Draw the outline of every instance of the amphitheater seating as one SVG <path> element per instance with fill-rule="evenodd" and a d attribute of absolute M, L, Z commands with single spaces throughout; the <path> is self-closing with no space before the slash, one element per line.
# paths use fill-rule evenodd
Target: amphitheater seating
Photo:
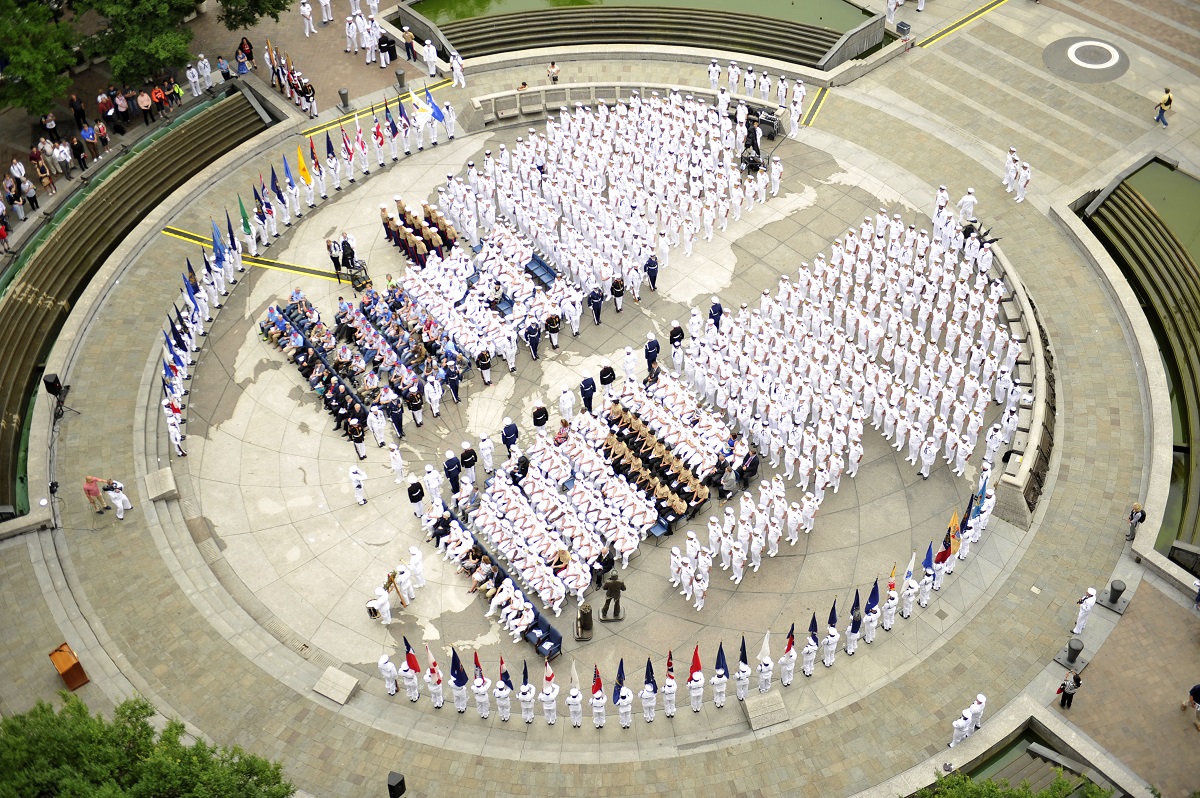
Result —
<path fill-rule="evenodd" d="M 1142 195 L 1125 183 L 1121 183 L 1088 220 L 1122 266 L 1139 295 L 1163 348 L 1168 348 L 1177 368 L 1180 384 L 1174 386 L 1174 397 L 1181 405 L 1178 414 L 1191 447 L 1200 446 L 1200 273 L 1189 254 Z M 1192 453 L 1187 463 L 1187 486 L 1178 538 L 1185 543 L 1200 543 L 1200 460 Z"/>
<path fill-rule="evenodd" d="M 723 43 L 718 33 L 729 40 L 726 49 L 733 49 L 745 54 L 813 67 L 840 40 L 841 33 L 827 28 L 732 12 L 693 8 L 581 6 L 483 16 L 442 23 L 439 28 L 465 59 L 531 48 L 602 44 L 623 44 L 689 46 L 709 50 Z M 506 107 L 502 113 L 516 113 L 515 107 Z"/>
<path fill-rule="evenodd" d="M 49 353 L 72 308 L 103 263 L 148 211 L 215 159 L 265 129 L 266 123 L 240 91 L 181 123 L 109 176 L 78 206 L 57 227 L 23 267 L 0 302 L 0 403 L 0 505 L 15 505 L 18 494 L 18 464 L 22 435 L 32 393 L 36 388 Z"/>

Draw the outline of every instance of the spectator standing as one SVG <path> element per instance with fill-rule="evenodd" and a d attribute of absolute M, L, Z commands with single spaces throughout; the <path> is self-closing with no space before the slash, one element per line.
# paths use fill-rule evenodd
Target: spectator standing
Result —
<path fill-rule="evenodd" d="M 100 156 L 97 144 L 96 130 L 86 123 L 80 131 L 80 137 L 83 141 L 89 155 L 94 160 L 100 160 Z"/>
<path fill-rule="evenodd" d="M 1059 688 L 1060 698 L 1060 707 L 1064 709 L 1070 709 L 1072 705 L 1074 695 L 1081 685 L 1082 681 L 1078 673 L 1073 670 L 1068 670 Z"/>
<path fill-rule="evenodd" d="M 52 196 L 56 194 L 57 190 L 53 180 L 51 170 L 45 158 L 38 160 L 35 167 L 42 186 L 47 190 L 48 194 Z"/>
<path fill-rule="evenodd" d="M 137 95 L 136 102 L 137 106 L 142 112 L 144 124 L 148 126 L 153 123 L 156 119 L 153 109 L 153 102 L 149 94 L 143 90 Z"/>
<path fill-rule="evenodd" d="M 252 43 L 245 37 L 243 37 L 239 45 L 239 52 L 245 56 L 246 61 L 252 68 L 257 69 L 254 57 L 254 52 Z"/>
<path fill-rule="evenodd" d="M 71 94 L 68 105 L 73 114 L 77 129 L 82 129 L 87 123 L 86 110 L 82 100 L 76 95 Z"/>
<path fill-rule="evenodd" d="M 1160 123 L 1165 130 L 1168 126 L 1165 114 L 1173 106 L 1173 97 L 1169 88 L 1164 88 L 1164 94 L 1155 107 L 1156 114 L 1153 120 Z"/>
<path fill-rule="evenodd" d="M 1127 541 L 1134 541 L 1138 527 L 1146 518 L 1146 513 L 1140 503 L 1134 503 L 1129 516 L 1129 529 L 1126 538 Z"/>
<path fill-rule="evenodd" d="M 41 124 L 48 138 L 56 143 L 61 140 L 60 135 L 57 129 L 57 123 L 54 113 L 50 112 L 41 117 Z"/>
<path fill-rule="evenodd" d="M 81 171 L 86 171 L 87 167 L 87 154 L 84 146 L 77 136 L 72 136 L 70 143 L 70 151 L 74 159 L 77 163 Z"/>
<path fill-rule="evenodd" d="M 35 212 L 39 210 L 39 203 L 37 197 L 37 190 L 35 185 L 27 177 L 21 181 L 19 189 L 23 194 L 31 210 Z"/>
<path fill-rule="evenodd" d="M 561 69 L 552 61 L 549 65 L 547 71 L 547 75 L 552 85 L 553 84 L 557 84 L 559 80 Z"/>
<path fill-rule="evenodd" d="M 223 81 L 227 81 L 231 80 L 231 72 L 229 64 L 223 56 L 218 56 L 217 62 L 217 66 L 222 76 Z"/>
<path fill-rule="evenodd" d="M 98 121 L 94 129 L 97 141 L 102 154 L 108 154 L 110 151 L 110 139 L 107 124 L 103 121 Z"/>
<path fill-rule="evenodd" d="M 60 141 L 55 148 L 54 153 L 55 162 L 59 165 L 60 169 L 68 180 L 72 179 L 71 166 L 72 156 L 73 158 L 72 148 L 64 141 Z"/>

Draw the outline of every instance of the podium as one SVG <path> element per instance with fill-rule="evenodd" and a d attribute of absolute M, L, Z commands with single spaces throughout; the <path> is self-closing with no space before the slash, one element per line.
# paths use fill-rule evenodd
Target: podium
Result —
<path fill-rule="evenodd" d="M 86 684 L 90 681 L 77 656 L 68 644 L 65 642 L 48 654 L 51 660 L 68 689 L 73 691 Z"/>

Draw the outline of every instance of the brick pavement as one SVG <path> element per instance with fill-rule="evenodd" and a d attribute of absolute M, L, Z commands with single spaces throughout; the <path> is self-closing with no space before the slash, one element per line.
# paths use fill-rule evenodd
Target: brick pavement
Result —
<path fill-rule="evenodd" d="M 1064 716 L 1160 790 L 1164 798 L 1186 798 L 1200 789 L 1200 778 L 1196 766 L 1200 735 L 1194 726 L 1195 712 L 1181 712 L 1179 707 L 1192 685 L 1200 682 L 1200 640 L 1196 636 L 1197 613 L 1170 599 L 1151 583 L 1140 583 L 1123 618 L 1081 675 L 1085 681 L 1070 710 L 1062 710 L 1054 700 L 1050 707 Z M 1109 613 L 1102 607 L 1093 612 Z"/>
<path fill-rule="evenodd" d="M 254 626 L 223 629 L 200 605 L 220 598 L 196 563 L 164 562 L 160 537 L 182 519 L 160 517 L 165 507 L 141 506 L 139 485 L 133 488 L 138 507 L 125 524 L 99 535 L 68 532 L 70 552 L 89 597 L 129 668 L 145 677 L 148 689 L 216 739 L 281 759 L 290 778 L 317 794 L 359 794 L 363 783 L 380 783 L 388 770 L 401 763 L 413 794 L 695 795 L 716 793 L 849 795 L 943 750 L 954 703 L 982 689 L 999 706 L 1026 688 L 1066 638 L 1080 584 L 1104 582 L 1123 549 L 1109 528 L 1141 481 L 1142 411 L 1119 324 L 1099 283 L 1034 203 L 1005 207 L 993 187 L 983 198 L 1013 237 L 1004 247 L 1025 280 L 1050 330 L 1060 371 L 1058 452 L 1062 460 L 1040 530 L 1014 572 L 972 623 L 910 672 L 846 709 L 756 741 L 713 742 L 712 749 L 633 769 L 600 765 L 607 760 L 639 756 L 615 746 L 555 744 L 542 725 L 523 730 L 483 730 L 467 739 L 437 742 L 437 729 L 414 729 L 410 716 L 398 711 L 373 719 L 363 698 L 341 711 L 307 697 L 306 672 L 296 657 L 256 646 Z M 73 372 L 73 400 L 88 417 L 64 422 L 60 480 L 66 485 L 99 462 L 111 473 L 136 474 L 141 467 L 129 447 L 131 419 L 136 434 L 146 423 L 136 414 L 139 397 L 158 393 L 137 385 L 158 332 L 157 316 L 164 299 L 155 281 L 173 284 L 174 260 L 142 257 L 101 309 L 95 333 L 88 337 Z M 881 161 L 895 161 L 929 184 L 953 173 L 956 182 L 998 180 L 987 146 L 903 108 L 886 108 L 869 87 L 832 97 L 813 134 L 846 139 L 846 155 L 872 153 Z M 515 744 L 527 761 L 516 784 L 509 782 L 510 766 L 491 755 Z M 234 607 L 216 615 L 244 623 Z M 1107 425 L 1092 424 L 1098 413 L 1107 414 Z M 184 592 L 178 585 L 185 577 L 195 587 Z"/>

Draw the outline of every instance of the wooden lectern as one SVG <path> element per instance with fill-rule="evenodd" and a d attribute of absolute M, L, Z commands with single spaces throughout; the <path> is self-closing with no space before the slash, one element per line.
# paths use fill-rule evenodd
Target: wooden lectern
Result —
<path fill-rule="evenodd" d="M 88 683 L 89 679 L 75 653 L 68 644 L 64 642 L 49 654 L 49 656 L 68 689 L 73 691 Z"/>

